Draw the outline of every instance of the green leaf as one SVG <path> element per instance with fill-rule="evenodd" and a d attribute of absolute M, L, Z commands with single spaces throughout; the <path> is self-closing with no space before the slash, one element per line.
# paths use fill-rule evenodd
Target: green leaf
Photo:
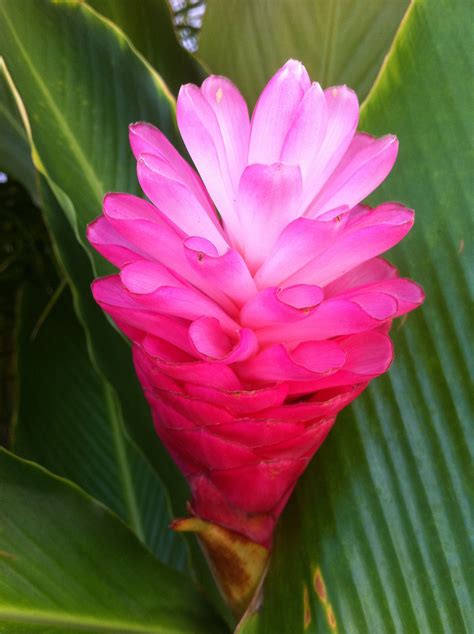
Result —
<path fill-rule="evenodd" d="M 6 634 L 28 630 L 27 625 L 33 626 L 30 631 L 63 633 L 81 631 L 98 633 L 129 634 L 147 633 L 154 634 L 221 634 L 226 630 L 224 625 L 187 578 L 157 562 L 120 521 L 104 507 L 67 481 L 52 475 L 39 466 L 19 459 L 1 449 L 0 454 L 0 514 L 1 520 L 0 543 L 0 630 Z"/>
<path fill-rule="evenodd" d="M 82 3 L 40 1 L 31 4 L 30 11 L 24 13 L 16 1 L 2 0 L 0 7 L 0 49 L 12 74 L 25 124 L 29 132 L 35 161 L 61 205 L 56 204 L 48 188 L 41 182 L 42 207 L 60 259 L 73 289 L 76 308 L 88 335 L 89 350 L 93 360 L 119 394 L 126 424 L 134 438 L 159 471 L 173 495 L 175 511 L 183 513 L 187 490 L 178 472 L 160 445 L 153 430 L 148 410 L 132 368 L 129 349 L 122 337 L 114 331 L 92 299 L 89 286 L 93 276 L 85 238 L 85 225 L 100 212 L 102 197 L 107 190 L 132 191 L 137 189 L 134 160 L 128 148 L 128 122 L 146 117 L 161 126 L 172 138 L 174 133 L 174 105 L 160 78 L 133 50 L 121 32 Z M 111 270 L 98 255 L 95 261 L 103 272 Z M 73 230 L 82 245 L 77 244 Z"/>
<path fill-rule="evenodd" d="M 273 73 L 290 58 L 299 59 L 305 64 L 311 77 L 325 87 L 346 83 L 356 90 L 361 100 L 365 97 L 373 82 L 408 6 L 410 0 L 370 0 L 277 0 L 226 0 L 208 0 L 202 28 L 199 38 L 198 57 L 210 72 L 228 76 L 238 85 L 250 105 L 254 104 L 260 92 Z"/>
<path fill-rule="evenodd" d="M 69 290 L 52 279 L 58 289 L 51 298 L 37 282 L 26 284 L 23 290 L 20 312 L 22 317 L 17 342 L 20 398 L 14 434 L 14 449 L 17 454 L 37 462 L 57 474 L 72 480 L 123 518 L 135 531 L 161 561 L 181 570 L 187 569 L 187 555 L 184 542 L 167 527 L 172 517 L 158 476 L 141 453 L 123 430 L 122 421 L 109 386 L 93 367 L 87 353 L 85 335 L 75 315 Z"/>
<path fill-rule="evenodd" d="M 85 244 L 86 224 L 100 213 L 102 198 L 107 191 L 138 191 L 134 160 L 128 145 L 128 125 L 133 121 L 146 120 L 156 124 L 172 140 L 176 141 L 174 100 L 160 77 L 132 47 L 122 31 L 82 2 L 39 0 L 30 4 L 27 13 L 16 0 L 3 0 L 0 4 L 0 52 L 18 90 L 28 117 L 36 153 L 36 161 L 40 171 L 63 190 L 73 206 L 69 218 L 77 232 L 79 240 Z M 104 272 L 111 271 L 98 254 L 95 258 L 97 270 Z"/>
<path fill-rule="evenodd" d="M 378 380 L 343 414 L 297 488 L 278 531 L 271 571 L 266 584 L 263 610 L 242 629 L 242 634 L 322 632 L 472 632 L 474 628 L 472 609 L 471 552 L 467 528 L 473 524 L 467 473 L 471 465 L 468 423 L 472 409 L 469 397 L 474 358 L 468 304 L 473 285 L 472 249 L 462 248 L 472 231 L 469 209 L 472 196 L 471 159 L 466 141 L 473 99 L 471 50 L 473 15 L 469 3 L 432 0 L 415 2 L 363 113 L 361 128 L 375 134 L 390 131 L 399 135 L 401 152 L 393 173 L 377 194 L 377 200 L 397 199 L 416 208 L 418 218 L 410 236 L 389 255 L 403 274 L 423 283 L 427 297 L 425 305 L 393 328 L 397 360 L 387 376 Z M 307 598 L 307 630 L 304 626 L 304 594 Z"/>
<path fill-rule="evenodd" d="M 155 434 L 147 407 L 131 364 L 130 350 L 121 336 L 113 329 L 92 299 L 89 286 L 94 276 L 89 259 L 92 254 L 96 272 L 110 272 L 110 266 L 85 243 L 86 224 L 99 214 L 103 195 L 108 191 L 138 192 L 135 162 L 128 146 L 128 123 L 138 120 L 147 120 L 157 125 L 176 143 L 174 100 L 160 77 L 130 44 L 123 32 L 82 2 L 37 0 L 26 13 L 15 0 L 0 0 L 0 51 L 12 76 L 10 84 L 16 95 L 29 136 L 35 163 L 47 182 L 48 189 L 41 183 L 43 209 L 61 263 L 72 287 L 76 310 L 86 331 L 91 358 L 120 399 L 120 406 L 128 432 L 158 472 L 167 489 L 175 516 L 184 513 L 188 490 L 183 478 Z M 193 562 L 201 580 L 217 599 L 217 590 L 197 545 L 192 540 Z M 51 188 L 63 212 L 50 198 Z"/>
<path fill-rule="evenodd" d="M 189 82 L 200 83 L 204 76 L 204 72 L 193 58 L 183 48 L 178 42 L 173 26 L 169 6 L 167 0 L 140 0 L 140 2 L 131 2 L 127 0 L 89 0 L 88 4 L 99 13 L 113 22 L 124 32 L 134 45 L 160 74 L 173 93 L 176 95 L 181 85 Z"/>
<path fill-rule="evenodd" d="M 36 301 L 26 309 L 27 322 L 21 334 L 21 395 L 15 445 L 16 452 L 40 463 L 49 469 L 73 480 L 118 513 L 162 560 L 179 569 L 187 568 L 187 558 L 183 540 L 175 537 L 168 527 L 171 517 L 163 488 L 155 472 L 122 427 L 122 408 L 113 389 L 101 373 L 96 371 L 88 358 L 85 336 L 69 303 L 59 314 L 48 310 L 48 299 L 38 288 Z M 90 263 L 85 252 L 75 239 L 72 229 L 41 176 L 35 178 L 35 187 L 56 248 L 58 260 L 62 263 L 75 291 L 78 312 L 91 327 L 92 355 L 121 388 L 123 405 L 130 419 L 135 421 L 141 417 L 144 422 L 142 437 L 136 424 L 137 435 L 148 448 L 155 448 L 153 455 L 168 475 L 168 484 L 184 509 L 188 491 L 168 455 L 158 442 L 149 419 L 148 409 L 133 371 L 128 346 L 111 326 L 91 297 L 89 286 Z M 45 328 L 40 327 L 44 317 L 46 321 Z M 39 338 L 33 336 L 39 328 Z M 31 415 L 38 412 L 39 420 Z M 54 278 L 51 284 L 59 284 Z"/>

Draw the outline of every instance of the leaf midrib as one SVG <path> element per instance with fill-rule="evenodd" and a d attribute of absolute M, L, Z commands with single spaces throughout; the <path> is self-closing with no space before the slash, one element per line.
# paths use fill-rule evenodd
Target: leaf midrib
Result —
<path fill-rule="evenodd" d="M 158 624 L 152 625 L 89 617 L 73 613 L 59 612 L 55 612 L 44 610 L 38 611 L 18 609 L 11 609 L 5 606 L 0 606 L 0 622 L 5 622 L 29 624 L 71 627 L 78 629 L 95 633 L 102 632 L 111 632 L 115 634 L 176 634 L 177 630 L 168 628 Z"/>

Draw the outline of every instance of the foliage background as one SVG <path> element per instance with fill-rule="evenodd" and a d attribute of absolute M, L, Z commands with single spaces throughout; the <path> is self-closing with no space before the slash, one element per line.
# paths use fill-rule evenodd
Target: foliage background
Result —
<path fill-rule="evenodd" d="M 86 224 L 99 213 L 102 195 L 109 190 L 137 192 L 133 160 L 127 144 L 127 123 L 144 118 L 159 126 L 179 145 L 174 118 L 174 96 L 182 82 L 198 82 L 210 72 L 230 75 L 252 103 L 268 77 L 289 57 L 300 58 L 323 85 L 348 82 L 364 101 L 360 128 L 374 134 L 395 133 L 400 138 L 400 157 L 391 176 L 376 194 L 376 200 L 396 199 L 416 209 L 418 222 L 407 240 L 389 255 L 404 274 L 422 282 L 428 297 L 424 307 L 394 328 L 397 359 L 391 370 L 339 417 L 338 424 L 302 479 L 280 522 L 262 610 L 241 624 L 243 634 L 280 632 L 469 632 L 473 630 L 469 576 L 472 563 L 468 534 L 474 523 L 466 482 L 472 454 L 468 428 L 473 368 L 470 305 L 472 298 L 472 112 L 474 108 L 472 40 L 473 6 L 468 1 L 432 0 L 399 1 L 291 0 L 209 0 L 197 41 L 203 3 L 174 4 L 175 18 L 163 0 L 93 0 L 89 2 L 34 0 L 0 0 L 0 169 L 10 177 L 0 188 L 1 416 L 2 443 L 14 453 L 0 453 L 0 632 L 226 632 L 234 628 L 194 541 L 168 531 L 168 520 L 185 512 L 186 485 L 155 436 L 130 361 L 128 347 L 91 300 L 89 285 L 94 275 L 107 272 L 104 262 L 90 251 L 83 235 Z M 189 52 L 178 45 L 173 20 Z"/>

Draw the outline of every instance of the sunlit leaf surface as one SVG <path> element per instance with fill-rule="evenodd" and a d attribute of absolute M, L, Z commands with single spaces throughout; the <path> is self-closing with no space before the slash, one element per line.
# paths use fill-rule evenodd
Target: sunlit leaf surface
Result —
<path fill-rule="evenodd" d="M 393 173 L 377 194 L 377 200 L 397 199 L 416 208 L 416 224 L 409 237 L 389 255 L 403 273 L 424 285 L 427 297 L 425 305 L 393 328 L 397 359 L 386 377 L 379 379 L 342 415 L 301 482 L 284 515 L 277 538 L 262 611 L 242 630 L 247 634 L 282 632 L 385 632 L 472 632 L 474 625 L 472 614 L 471 552 L 468 533 L 473 524 L 468 479 L 472 450 L 468 425 L 473 407 L 469 397 L 473 373 L 473 356 L 469 308 L 473 289 L 470 157 L 466 137 L 472 102 L 472 59 L 469 33 L 473 23 L 472 8 L 465 3 L 418 0 L 398 37 L 382 77 L 370 96 L 360 126 L 376 135 L 392 131 L 399 136 L 401 152 Z"/>

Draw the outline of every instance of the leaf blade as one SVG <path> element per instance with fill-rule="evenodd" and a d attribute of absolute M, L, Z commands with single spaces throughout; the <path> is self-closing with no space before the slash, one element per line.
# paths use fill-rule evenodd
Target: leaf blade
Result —
<path fill-rule="evenodd" d="M 347 83 L 356 90 L 361 100 L 365 97 L 377 73 L 409 3 L 403 0 L 393 2 L 332 0 L 301 0 L 297 3 L 287 0 L 281 0 L 277 3 L 266 0 L 231 0 L 223 4 L 217 0 L 209 0 L 199 38 L 198 58 L 210 72 L 227 76 L 236 82 L 252 107 L 259 94 L 273 73 L 290 58 L 297 58 L 305 64 L 311 77 L 325 86 Z"/>
<path fill-rule="evenodd" d="M 472 9 L 457 3 L 426 0 L 414 3 L 362 112 L 361 128 L 377 135 L 391 131 L 399 136 L 401 152 L 394 171 L 373 198 L 373 203 L 391 198 L 417 208 L 417 221 L 410 235 L 389 256 L 403 274 L 415 278 L 426 288 L 426 305 L 393 328 L 397 359 L 387 375 L 373 383 L 361 397 L 339 416 L 337 424 L 297 488 L 278 531 L 273 566 L 266 584 L 264 608 L 242 628 L 242 633 L 271 633 L 277 624 L 294 632 L 371 631 L 396 632 L 452 631 L 467 632 L 472 629 L 472 593 L 469 583 L 469 528 L 472 524 L 472 510 L 466 476 L 472 462 L 472 447 L 468 430 L 473 369 L 472 343 L 465 337 L 469 329 L 468 297 L 472 297 L 472 248 L 468 246 L 459 254 L 460 242 L 472 224 L 466 203 L 471 200 L 470 155 L 463 138 L 474 95 L 465 93 L 473 70 L 466 32 Z M 284 611 L 281 607 L 287 588 L 287 578 L 293 578 L 294 606 Z M 449 27 L 444 19 L 448 8 L 451 14 Z M 449 165 L 456 165 L 455 179 Z"/>
<path fill-rule="evenodd" d="M 156 124 L 175 141 L 174 101 L 160 77 L 130 44 L 122 31 L 82 2 L 40 0 L 32 5 L 27 15 L 15 1 L 3 0 L 0 6 L 0 13 L 10 15 L 9 25 L 0 19 L 0 49 L 13 76 L 12 82 L 29 136 L 35 164 L 45 178 L 64 213 L 45 204 L 44 209 L 58 255 L 72 288 L 76 310 L 88 336 L 88 346 L 92 361 L 119 394 L 127 429 L 133 439 L 159 475 L 167 490 L 175 516 L 183 515 L 189 493 L 183 478 L 155 434 L 148 408 L 133 370 L 129 348 L 119 334 L 113 329 L 91 297 L 90 284 L 94 276 L 90 259 L 95 263 L 95 271 L 110 273 L 110 267 L 90 248 L 85 239 L 85 227 L 100 211 L 102 196 L 77 167 L 74 154 L 67 143 L 71 133 L 81 147 L 81 155 L 91 163 L 88 173 L 101 174 L 100 183 L 107 190 L 137 192 L 135 162 L 128 146 L 127 131 L 129 122 L 146 119 Z M 217 590 L 197 545 L 188 542 L 193 552 L 193 563 L 203 583 L 217 596 Z M 18 42 L 29 51 L 27 55 L 35 71 L 22 65 Z M 38 89 L 47 84 L 48 98 Z M 52 98 L 58 105 L 48 110 Z M 66 116 L 66 123 L 58 121 L 58 116 Z M 34 75 L 41 77 L 39 86 Z"/>
<path fill-rule="evenodd" d="M 89 287 L 93 277 L 90 262 L 90 248 L 85 246 L 85 225 L 99 212 L 102 195 L 108 189 L 137 190 L 133 159 L 129 150 L 124 157 L 129 118 L 139 118 L 143 110 L 153 111 L 171 136 L 173 128 L 170 96 L 161 92 L 163 82 L 130 49 L 122 33 L 113 28 L 83 3 L 52 3 L 44 0 L 32 6 L 33 14 L 26 16 L 17 3 L 4 0 L 0 9 L 8 19 L 1 22 L 2 48 L 10 70 L 15 74 L 13 88 L 20 88 L 21 94 L 16 95 L 30 137 L 31 149 L 36 162 L 63 208 L 64 216 L 42 182 L 43 209 L 56 246 L 56 251 L 74 290 L 75 304 L 88 335 L 88 345 L 94 362 L 120 393 L 128 427 L 150 460 L 159 468 L 167 484 L 174 483 L 175 512 L 184 512 L 186 490 L 177 470 L 160 446 L 152 428 L 147 407 L 132 369 L 129 349 L 122 338 L 113 330 L 92 298 Z M 99 120 L 111 111 L 120 121 L 110 122 L 103 142 L 116 167 L 102 166 L 107 181 L 101 194 L 95 173 L 102 173 L 99 165 L 102 155 L 93 128 L 77 104 L 85 96 L 72 87 L 73 104 L 68 111 L 64 86 L 72 84 L 66 74 L 68 54 L 79 49 L 82 55 L 81 63 L 89 48 L 103 65 L 96 70 L 95 79 L 110 66 L 129 69 L 125 83 L 117 88 L 128 110 L 124 113 L 107 94 L 107 107 L 98 99 Z M 26 53 L 27 58 L 38 65 L 29 70 L 22 65 L 20 53 L 27 45 L 35 52 L 46 40 L 51 48 L 52 55 Z M 78 170 L 71 172 L 68 167 L 77 157 L 73 149 L 80 145 L 80 160 L 90 160 L 87 174 L 93 174 L 93 183 Z M 86 100 L 92 100 L 93 86 L 85 80 Z M 122 162 L 118 161 L 113 148 L 119 142 Z M 103 272 L 111 271 L 98 255 L 97 260 Z M 42 101 L 37 91 L 39 86 L 48 94 Z M 101 46 L 109 55 L 109 60 L 100 58 Z M 70 152 L 68 142 L 72 134 L 75 140 Z M 141 80 L 144 85 L 142 93 L 135 87 Z M 161 118 L 160 109 L 165 102 L 167 107 Z M 118 47 L 120 62 L 113 56 Z M 73 232 L 81 244 L 76 245 Z M 74 231 L 69 230 L 66 218 Z M 48 117 L 48 111 L 57 116 Z M 56 185 L 56 176 L 62 185 Z M 47 110 L 53 101 L 52 111 Z M 46 75 L 50 80 L 46 87 Z"/>
<path fill-rule="evenodd" d="M 91 632 L 110 631 L 128 633 L 139 632 L 188 633 L 223 632 L 222 624 L 186 578 L 158 563 L 125 526 L 104 507 L 70 483 L 49 473 L 37 465 L 17 458 L 2 449 L 0 455 L 2 524 L 4 528 L 0 534 L 0 546 L 4 554 L 0 559 L 0 622 L 13 631 L 17 623 L 76 628 Z"/>

